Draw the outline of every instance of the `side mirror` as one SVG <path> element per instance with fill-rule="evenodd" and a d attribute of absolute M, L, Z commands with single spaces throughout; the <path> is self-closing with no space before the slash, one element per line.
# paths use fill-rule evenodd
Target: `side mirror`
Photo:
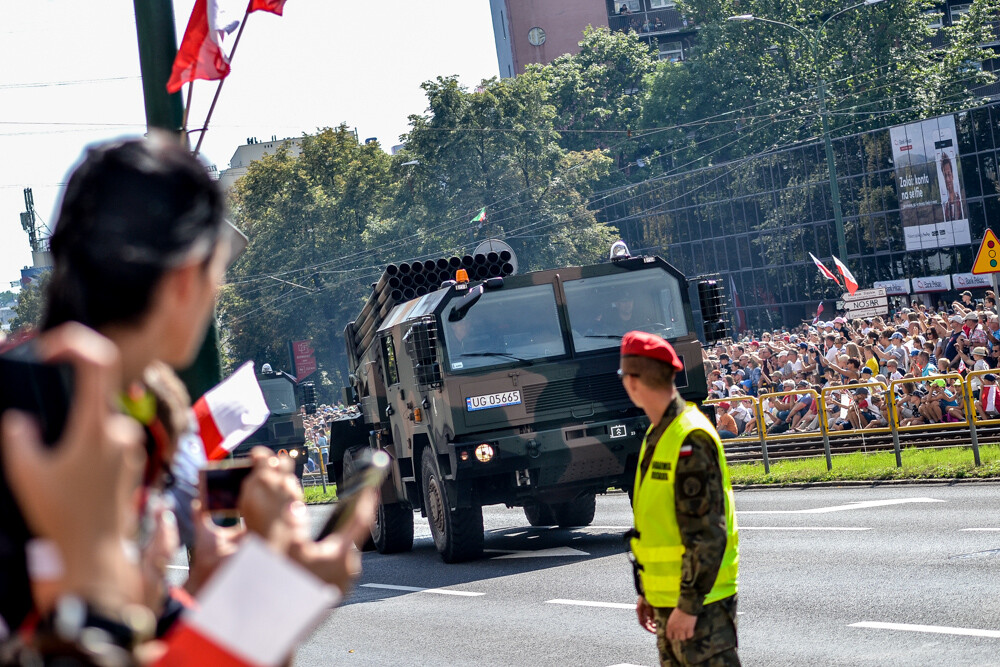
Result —
<path fill-rule="evenodd" d="M 484 291 L 483 285 L 479 285 L 473 289 L 453 306 L 450 311 L 447 319 L 452 322 L 457 322 L 464 318 L 468 311 L 482 296 Z"/>

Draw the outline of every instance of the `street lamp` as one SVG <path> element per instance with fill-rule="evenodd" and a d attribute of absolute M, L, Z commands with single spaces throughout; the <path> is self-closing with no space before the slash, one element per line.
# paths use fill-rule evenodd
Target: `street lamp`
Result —
<path fill-rule="evenodd" d="M 819 59 L 819 42 L 828 23 L 840 15 L 859 7 L 877 5 L 885 0 L 865 0 L 831 15 L 811 34 L 803 29 L 788 23 L 760 17 L 752 14 L 745 14 L 728 17 L 727 21 L 745 22 L 758 21 L 786 27 L 795 31 L 809 43 L 812 51 L 816 73 L 819 107 L 829 175 L 832 206 L 833 204 L 839 256 L 846 262 L 847 258 L 846 239 L 841 209 L 839 187 L 829 128 L 829 121 L 826 107 L 824 82 L 820 72 Z"/>

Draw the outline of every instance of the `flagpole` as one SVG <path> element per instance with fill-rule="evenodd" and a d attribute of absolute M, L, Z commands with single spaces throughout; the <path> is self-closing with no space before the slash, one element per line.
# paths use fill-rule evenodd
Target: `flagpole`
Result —
<path fill-rule="evenodd" d="M 193 84 L 193 80 L 189 82 L 187 98 L 183 115 L 181 133 L 186 137 L 187 133 L 188 121 L 192 103 Z"/>
<path fill-rule="evenodd" d="M 222 78 L 220 80 L 203 125 L 199 133 L 199 139 L 194 150 L 194 156 L 198 155 L 212 116 L 218 100 L 220 96 L 221 90 L 226 79 Z M 229 55 L 229 60 L 231 64 L 242 35 L 250 13 L 250 8 L 252 5 L 252 0 L 248 4 L 243 20 L 241 23 L 231 51 Z"/>

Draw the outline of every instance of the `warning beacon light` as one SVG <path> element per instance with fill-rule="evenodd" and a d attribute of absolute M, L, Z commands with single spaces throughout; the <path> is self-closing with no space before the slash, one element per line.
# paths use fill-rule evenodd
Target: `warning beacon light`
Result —
<path fill-rule="evenodd" d="M 626 244 L 623 240 L 618 240 L 611 246 L 610 255 L 610 259 L 613 261 L 617 261 L 630 258 L 629 250 Z"/>
<path fill-rule="evenodd" d="M 468 283 L 470 278 L 466 269 L 463 268 L 456 271 L 455 279 L 457 283 Z"/>

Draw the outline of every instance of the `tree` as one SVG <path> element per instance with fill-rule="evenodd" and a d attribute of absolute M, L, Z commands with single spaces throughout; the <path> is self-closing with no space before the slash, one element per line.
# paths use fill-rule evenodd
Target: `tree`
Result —
<path fill-rule="evenodd" d="M 10 331 L 15 332 L 39 327 L 44 307 L 45 290 L 49 279 L 49 272 L 44 272 L 40 277 L 30 282 L 27 286 L 23 287 L 18 295 L 17 303 L 14 307 L 15 317 L 10 324 Z"/>
<path fill-rule="evenodd" d="M 320 366 L 324 399 L 332 398 L 332 384 L 344 382 L 340 370 L 347 368 L 342 331 L 369 290 L 368 285 L 377 273 L 361 242 L 367 226 L 376 220 L 391 190 L 389 176 L 390 157 L 376 144 L 360 144 L 353 133 L 343 125 L 302 138 L 300 156 L 283 149 L 252 164 L 247 173 L 237 184 L 232 195 L 233 215 L 251 240 L 245 254 L 236 262 L 221 293 L 219 312 L 223 328 L 223 345 L 230 367 L 249 358 L 278 367 L 288 364 L 287 341 L 311 338 Z"/>

